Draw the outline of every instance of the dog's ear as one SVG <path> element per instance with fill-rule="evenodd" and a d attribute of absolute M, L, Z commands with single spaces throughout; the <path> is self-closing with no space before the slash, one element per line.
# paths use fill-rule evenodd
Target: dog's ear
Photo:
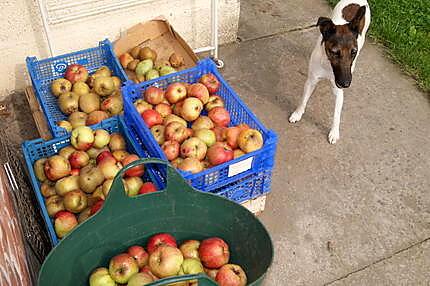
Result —
<path fill-rule="evenodd" d="M 317 25 L 318 26 L 323 37 L 323 41 L 327 40 L 330 36 L 336 32 L 336 28 L 335 25 L 330 18 L 322 17 L 321 16 L 318 20 Z"/>
<path fill-rule="evenodd" d="M 365 20 L 366 6 L 361 6 L 358 10 L 355 16 L 351 22 L 349 23 L 349 27 L 352 32 L 358 37 L 359 34 L 360 36 L 364 28 L 365 22 Z"/>

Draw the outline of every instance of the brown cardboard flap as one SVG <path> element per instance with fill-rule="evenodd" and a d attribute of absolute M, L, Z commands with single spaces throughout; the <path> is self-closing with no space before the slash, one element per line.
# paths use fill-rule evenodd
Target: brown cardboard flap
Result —
<path fill-rule="evenodd" d="M 176 53 L 182 56 L 184 59 L 185 64 L 181 69 L 192 67 L 196 65 L 198 58 L 187 43 L 185 41 L 173 28 L 163 16 L 160 16 L 155 19 L 144 23 L 139 23 L 128 29 L 123 36 L 122 36 L 114 42 L 114 51 L 117 56 L 119 56 L 136 46 L 147 46 L 156 51 L 157 55 L 157 61 L 162 60 L 168 60 L 172 53 Z"/>

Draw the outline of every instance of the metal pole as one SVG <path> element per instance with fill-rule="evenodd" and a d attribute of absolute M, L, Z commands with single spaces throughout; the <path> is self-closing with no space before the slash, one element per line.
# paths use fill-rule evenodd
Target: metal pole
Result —
<path fill-rule="evenodd" d="M 212 25 L 212 39 L 211 44 L 214 49 L 212 53 L 211 53 L 214 58 L 214 59 L 218 59 L 218 0 L 212 0 L 211 3 L 211 9 L 212 15 L 211 19 Z"/>
<path fill-rule="evenodd" d="M 43 0 L 37 0 L 42 19 L 44 29 L 47 39 L 49 49 L 51 57 L 52 57 L 54 56 L 54 52 L 53 47 L 51 41 L 50 33 L 49 24 L 47 21 L 47 14 L 45 8 L 45 6 Z"/>

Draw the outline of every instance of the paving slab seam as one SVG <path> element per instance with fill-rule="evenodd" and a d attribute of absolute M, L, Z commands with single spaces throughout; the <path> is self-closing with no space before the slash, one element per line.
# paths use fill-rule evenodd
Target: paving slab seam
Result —
<path fill-rule="evenodd" d="M 359 269 L 353 271 L 343 276 L 329 282 L 323 284 L 323 286 L 327 286 L 337 282 L 345 279 L 354 274 L 358 273 L 367 269 L 386 260 L 388 260 L 396 256 L 397 255 L 409 250 L 422 244 L 428 241 L 430 241 L 430 237 L 427 238 L 414 244 L 413 244 L 407 247 L 397 251 L 390 255 L 377 260 Z"/>
<path fill-rule="evenodd" d="M 290 29 L 281 29 L 280 31 L 273 33 L 256 37 L 247 39 L 244 39 L 239 36 L 236 38 L 238 38 L 238 42 L 248 42 L 253 41 L 270 38 L 286 34 L 293 32 L 308 30 L 316 27 L 316 25 L 314 24 L 312 25 L 311 25 L 303 27 L 298 27 Z"/>

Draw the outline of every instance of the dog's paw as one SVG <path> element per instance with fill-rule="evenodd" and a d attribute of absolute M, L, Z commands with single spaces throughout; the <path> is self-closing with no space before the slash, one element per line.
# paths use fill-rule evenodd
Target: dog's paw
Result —
<path fill-rule="evenodd" d="M 300 121 L 302 117 L 303 113 L 303 112 L 297 110 L 295 111 L 290 115 L 289 120 L 290 123 L 294 123 Z"/>
<path fill-rule="evenodd" d="M 339 131 L 338 129 L 331 129 L 328 135 L 328 140 L 330 144 L 335 144 L 339 139 L 340 138 Z"/>

